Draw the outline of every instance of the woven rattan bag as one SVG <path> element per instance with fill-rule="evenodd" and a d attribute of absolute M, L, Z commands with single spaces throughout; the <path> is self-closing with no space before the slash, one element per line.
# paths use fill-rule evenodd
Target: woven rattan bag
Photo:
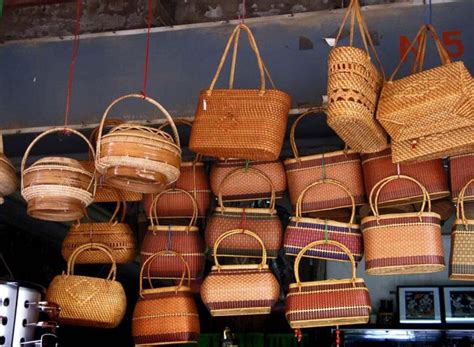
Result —
<path fill-rule="evenodd" d="M 251 230 L 261 238 L 265 246 L 268 258 L 276 258 L 281 247 L 283 231 L 282 225 L 275 208 L 275 191 L 271 180 L 265 173 L 254 168 L 238 169 L 229 173 L 222 181 L 221 188 L 218 192 L 218 206 L 208 220 L 205 232 L 205 241 L 208 248 L 214 251 L 214 246 L 217 240 L 225 233 L 230 230 L 239 228 Z M 242 177 L 243 174 L 247 177 L 253 176 L 263 179 L 263 183 L 271 188 L 270 205 L 268 208 L 255 208 L 225 207 L 224 205 L 222 192 L 228 180 L 234 182 L 233 177 Z M 219 251 L 219 256 L 242 257 L 261 257 L 261 247 L 258 241 L 243 234 L 239 234 L 222 241 Z"/>
<path fill-rule="evenodd" d="M 453 227 L 451 238 L 451 248 L 449 266 L 449 280 L 459 280 L 474 281 L 474 219 L 467 218 L 465 213 L 464 202 L 465 193 L 469 187 L 474 185 L 474 177 L 464 186 L 460 193 L 457 205 L 457 215 Z"/>
<path fill-rule="evenodd" d="M 168 191 L 164 191 L 156 196 L 150 207 L 150 224 L 143 240 L 141 252 L 141 263 L 144 264 L 147 259 L 155 253 L 160 251 L 167 250 L 177 252 L 183 256 L 190 268 L 191 272 L 191 279 L 201 278 L 204 269 L 205 257 L 205 248 L 204 243 L 199 232 L 199 228 L 195 225 L 197 217 L 197 204 L 194 198 L 189 192 L 174 188 L 193 202 L 193 213 L 188 225 L 160 225 L 158 217 L 156 213 L 156 206 L 161 198 L 166 195 Z M 149 271 L 151 277 L 156 278 L 179 279 L 182 273 L 182 264 L 180 259 L 170 254 L 160 261 L 150 264 Z"/>
<path fill-rule="evenodd" d="M 3 202 L 3 197 L 12 193 L 16 190 L 17 186 L 17 179 L 15 169 L 13 165 L 9 159 L 4 155 L 3 148 L 3 138 L 0 132 L 0 204 L 4 203 Z"/>
<path fill-rule="evenodd" d="M 267 256 L 264 244 L 258 235 L 248 230 L 242 229 L 231 230 L 222 235 L 215 243 L 213 252 L 214 256 L 214 264 L 209 275 L 205 278 L 201 288 L 201 297 L 203 302 L 210 312 L 212 316 L 235 316 L 246 315 L 269 314 L 273 305 L 278 299 L 280 291 L 279 283 L 267 265 Z M 242 234 L 255 238 L 259 243 L 262 248 L 261 262 L 257 264 L 229 265 L 220 265 L 218 259 L 218 251 L 220 243 L 227 238 Z"/>
<path fill-rule="evenodd" d="M 391 149 L 388 148 L 383 151 L 376 153 L 362 155 L 362 167 L 366 190 L 368 192 L 372 191 L 373 187 L 383 179 L 389 176 L 400 174 L 412 177 L 419 181 L 427 190 L 430 196 L 431 200 L 441 199 L 450 196 L 447 177 L 441 159 L 436 159 L 418 163 L 406 164 L 393 164 L 391 158 Z M 397 180 L 381 192 L 379 198 L 379 206 L 397 206 L 422 202 L 423 195 L 418 186 L 413 182 L 406 180 Z"/>
<path fill-rule="evenodd" d="M 294 158 L 291 158 L 284 161 L 285 169 L 288 181 L 288 189 L 293 209 L 295 209 L 296 205 L 303 190 L 311 184 L 322 179 L 327 178 L 343 182 L 349 188 L 357 206 L 365 202 L 365 193 L 362 175 L 362 171 L 359 154 L 351 150 L 337 151 L 329 153 L 300 156 L 295 140 L 295 131 L 302 118 L 312 114 L 316 114 L 324 112 L 324 108 L 314 108 L 299 116 L 292 125 L 290 133 L 290 142 Z M 348 195 L 343 191 L 337 187 L 332 185 L 324 185 L 319 187 L 325 191 L 316 189 L 308 191 L 301 207 L 303 213 L 313 212 L 324 210 L 343 208 L 352 206 L 352 202 Z"/>
<path fill-rule="evenodd" d="M 21 193 L 27 204 L 27 214 L 38 219 L 61 222 L 78 220 L 84 215 L 86 207 L 92 203 L 95 191 L 94 178 L 93 173 L 85 170 L 78 160 L 62 157 L 48 157 L 40 159 L 27 168 L 27 161 L 33 147 L 44 137 L 53 133 L 64 133 L 77 135 L 85 142 L 94 157 L 94 150 L 88 139 L 77 130 L 61 127 L 47 130 L 36 137 L 30 144 L 25 152 L 21 164 Z"/>
<path fill-rule="evenodd" d="M 256 42 L 251 31 L 245 24 L 241 23 L 234 30 L 229 38 L 215 75 L 209 88 L 200 94 L 190 139 L 190 149 L 200 154 L 222 158 L 233 158 L 269 161 L 278 159 L 284 140 L 289 110 L 291 105 L 291 99 L 289 95 L 276 89 L 261 58 Z M 261 89 L 234 89 L 233 85 L 239 37 L 242 30 L 247 33 L 250 45 L 256 56 L 260 74 Z M 234 48 L 229 85 L 229 89 L 215 89 L 216 83 L 233 42 Z M 273 89 L 266 89 L 265 73 L 269 78 Z"/>
<path fill-rule="evenodd" d="M 100 244 L 89 244 L 77 248 L 68 260 L 67 273 L 55 277 L 48 288 L 46 300 L 59 304 L 61 308 L 59 318 L 61 324 L 68 325 L 101 328 L 114 328 L 118 326 L 122 320 L 125 314 L 127 302 L 124 290 L 121 284 L 115 280 L 117 270 L 115 260 L 111 254 L 111 250 L 105 246 Z M 77 257 L 82 252 L 93 248 L 101 251 L 109 257 L 112 266 L 107 279 L 96 278 L 86 276 L 74 275 L 74 265 Z"/>
<path fill-rule="evenodd" d="M 466 154 L 455 156 L 449 158 L 449 169 L 451 189 L 451 196 L 453 201 L 457 201 L 459 195 L 461 191 L 470 179 L 474 178 L 474 152 Z M 464 201 L 470 201 L 474 200 L 474 185 L 469 185 L 464 194 Z"/>
<path fill-rule="evenodd" d="M 360 9 L 359 0 L 351 0 L 336 38 L 336 46 L 331 50 L 328 60 L 328 115 L 327 120 L 328 124 L 344 141 L 349 147 L 358 152 L 365 153 L 371 153 L 383 150 L 387 143 L 387 135 L 375 118 L 375 113 L 383 78 L 383 71 L 373 43 Z M 349 46 L 340 46 L 336 48 L 350 14 L 351 18 Z M 365 50 L 353 46 L 353 40 L 356 21 L 358 24 Z M 372 50 L 377 61 L 381 67 L 380 71 L 373 65 L 369 53 L 369 45 Z"/>
<path fill-rule="evenodd" d="M 190 287 L 190 274 L 188 265 L 182 255 L 178 253 L 170 251 L 162 251 L 152 255 L 141 267 L 139 281 L 139 298 L 134 310 L 132 324 L 132 335 L 136 346 L 171 345 L 189 343 L 197 343 L 199 338 L 200 330 L 200 325 L 198 311 Z M 149 271 L 151 263 L 163 256 L 168 257 L 176 257 L 184 269 L 178 285 L 169 287 L 157 288 L 153 288 L 151 278 L 149 274 L 144 277 L 144 270 Z M 150 288 L 144 290 L 142 281 L 148 278 Z M 186 278 L 187 284 L 183 284 Z"/>
<path fill-rule="evenodd" d="M 370 194 L 369 199 L 373 215 L 362 219 L 361 223 L 362 227 L 365 253 L 365 271 L 371 275 L 384 275 L 442 272 L 445 267 L 443 246 L 439 214 L 431 212 L 431 203 L 429 194 L 424 186 L 415 179 L 408 176 L 396 175 L 386 178 L 375 185 Z M 419 186 L 423 193 L 423 201 L 419 212 L 405 213 L 395 213 L 380 215 L 378 205 L 380 194 L 386 185 L 401 179 L 411 181 Z M 427 206 L 427 212 L 424 211 Z"/>
<path fill-rule="evenodd" d="M 129 94 L 115 99 L 107 108 L 104 113 L 99 127 L 97 143 L 96 169 L 103 177 L 103 183 L 117 188 L 142 193 L 158 193 L 177 180 L 180 174 L 181 152 L 179 137 L 176 127 L 171 116 L 163 106 L 156 101 L 140 94 Z M 126 99 L 137 99 L 145 101 L 157 108 L 166 118 L 172 129 L 173 137 L 164 131 L 145 126 L 123 123 L 112 128 L 107 134 L 103 134 L 105 122 L 110 112 L 115 105 Z"/>
<path fill-rule="evenodd" d="M 357 262 L 361 260 L 363 253 L 363 243 L 360 225 L 354 223 L 356 210 L 354 198 L 348 188 L 338 181 L 327 179 L 318 181 L 308 186 L 301 194 L 297 203 L 295 216 L 291 218 L 289 223 L 286 228 L 284 239 L 284 244 L 285 254 L 295 256 L 308 244 L 314 241 L 321 240 L 331 240 L 336 241 L 342 244 L 350 250 L 352 256 Z M 317 185 L 331 185 L 342 191 L 349 196 L 352 203 L 352 211 L 350 219 L 348 223 L 342 223 L 337 221 L 317 218 L 312 218 L 302 217 L 301 206 L 305 194 Z M 312 248 L 304 256 L 324 259 L 344 261 L 350 261 L 346 253 L 339 248 L 331 244 L 323 244 L 316 248 Z"/>
<path fill-rule="evenodd" d="M 362 278 L 356 278 L 356 263 L 349 249 L 340 243 L 329 240 L 318 240 L 310 243 L 299 252 L 294 264 L 294 272 L 296 283 L 290 284 L 289 291 L 286 300 L 286 310 L 285 315 L 292 329 L 359 324 L 364 324 L 368 323 L 371 310 L 371 302 L 368 290 Z M 311 249 L 317 248 L 324 244 L 328 244 L 339 249 L 346 254 L 352 265 L 352 276 L 348 279 L 334 279 L 318 281 L 301 282 L 299 274 L 299 264 L 305 253 Z"/>
<path fill-rule="evenodd" d="M 76 249 L 82 245 L 94 243 L 103 244 L 109 248 L 116 263 L 129 263 L 134 261 L 136 253 L 136 243 L 134 235 L 129 225 L 124 222 L 126 211 L 126 203 L 119 192 L 115 191 L 117 202 L 115 210 L 108 222 L 97 222 L 77 223 L 72 225 L 62 244 L 62 256 L 67 261 Z M 108 263 L 111 259 L 100 250 L 93 248 L 88 248 L 76 257 L 76 264 L 95 264 Z M 115 220 L 120 210 L 121 205 L 123 206 L 120 219 Z"/>
<path fill-rule="evenodd" d="M 474 150 L 474 80 L 462 61 L 451 62 L 449 55 L 432 25 L 424 24 L 420 29 L 390 78 L 384 85 L 380 98 L 377 114 L 378 119 L 393 139 L 392 153 L 394 162 L 400 162 L 419 161 L 468 152 Z M 427 39 L 430 33 L 435 42 L 437 50 L 441 58 L 442 65 L 428 70 L 423 71 L 423 66 Z M 419 45 L 413 68 L 410 75 L 398 80 L 393 80 L 409 53 L 418 41 Z"/>

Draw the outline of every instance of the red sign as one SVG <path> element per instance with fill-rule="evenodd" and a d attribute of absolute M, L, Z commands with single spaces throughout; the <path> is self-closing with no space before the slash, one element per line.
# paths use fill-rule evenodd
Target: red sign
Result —
<path fill-rule="evenodd" d="M 464 46 L 463 42 L 461 38 L 461 31 L 458 30 L 454 31 L 448 31 L 442 32 L 441 38 L 443 43 L 447 50 L 450 58 L 457 58 L 461 57 L 464 53 Z M 400 44 L 400 59 L 401 59 L 410 45 L 410 40 L 406 35 L 402 35 L 399 42 Z M 417 48 L 413 47 L 410 52 L 414 55 L 418 54 L 417 53 Z"/>

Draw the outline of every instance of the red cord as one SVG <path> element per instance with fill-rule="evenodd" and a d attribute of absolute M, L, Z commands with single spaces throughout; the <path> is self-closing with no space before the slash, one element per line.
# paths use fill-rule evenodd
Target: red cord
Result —
<path fill-rule="evenodd" d="M 152 0 L 148 0 L 148 7 L 147 28 L 147 36 L 146 51 L 145 55 L 144 72 L 144 77 L 143 88 L 141 92 L 141 94 L 145 97 L 147 97 L 147 88 L 148 76 L 149 54 L 150 47 L 151 29 L 151 24 L 153 17 L 152 4 Z"/>
<path fill-rule="evenodd" d="M 247 221 L 246 208 L 243 208 L 241 222 L 240 227 L 242 230 L 243 232 L 246 228 L 247 230 Z"/>

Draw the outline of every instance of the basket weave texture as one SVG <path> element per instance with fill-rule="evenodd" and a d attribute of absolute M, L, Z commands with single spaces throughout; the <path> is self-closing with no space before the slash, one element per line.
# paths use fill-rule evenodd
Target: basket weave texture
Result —
<path fill-rule="evenodd" d="M 0 188 L 0 204 L 4 203 L 3 202 L 3 197 L 12 193 L 16 190 L 18 184 L 15 169 L 9 159 L 4 155 L 3 148 L 3 138 L 1 133 L 0 135 L 0 183 L 1 181 Z"/>
<path fill-rule="evenodd" d="M 457 201 L 459 195 L 461 191 L 468 181 L 474 177 L 474 152 L 466 154 L 452 157 L 450 157 L 449 162 L 449 167 L 451 190 L 451 196 L 453 201 Z M 464 201 L 470 201 L 474 200 L 474 185 L 468 185 L 465 191 L 464 196 Z"/>

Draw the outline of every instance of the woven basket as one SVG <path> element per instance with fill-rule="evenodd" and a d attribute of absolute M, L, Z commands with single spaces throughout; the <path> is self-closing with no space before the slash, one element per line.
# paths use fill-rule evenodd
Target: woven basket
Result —
<path fill-rule="evenodd" d="M 372 62 L 369 53 L 369 45 L 372 50 L 377 61 L 381 65 L 370 35 L 360 9 L 359 0 L 352 0 L 345 15 L 336 39 L 337 45 L 349 16 L 351 14 L 350 45 L 331 49 L 328 60 L 328 115 L 327 120 L 328 124 L 344 141 L 349 147 L 358 152 L 365 153 L 371 153 L 381 151 L 386 147 L 387 139 L 385 132 L 375 118 L 375 113 L 383 78 L 383 68 L 379 72 Z M 365 50 L 353 47 L 353 39 L 355 28 L 355 18 L 358 24 Z"/>
<path fill-rule="evenodd" d="M 17 181 L 15 169 L 13 165 L 8 158 L 4 155 L 3 148 L 3 138 L 0 132 L 0 205 L 3 204 L 3 197 L 12 193 L 16 190 L 17 186 Z"/>
<path fill-rule="evenodd" d="M 200 330 L 200 325 L 198 311 L 190 287 L 190 274 L 188 265 L 182 255 L 178 253 L 170 251 L 162 251 L 152 255 L 141 267 L 140 274 L 140 282 L 139 298 L 134 310 L 132 324 L 132 335 L 136 346 L 175 345 L 173 344 L 197 343 L 199 338 Z M 159 288 L 153 288 L 150 275 L 144 276 L 145 267 L 149 270 L 152 261 L 156 260 L 161 256 L 173 256 L 179 260 L 184 268 L 178 285 L 169 287 Z M 148 279 L 150 285 L 150 289 L 143 289 L 143 279 Z M 186 276 L 187 285 L 182 284 Z"/>
<path fill-rule="evenodd" d="M 117 188 L 142 193 L 158 193 L 177 180 L 180 174 L 181 154 L 179 136 L 175 125 L 170 115 L 163 106 L 151 98 L 138 94 L 130 94 L 118 98 L 112 102 L 104 112 L 98 134 L 96 164 L 96 170 L 103 175 L 103 183 Z M 156 107 L 167 119 L 173 131 L 173 137 L 163 131 L 148 127 L 124 123 L 113 127 L 110 132 L 104 135 L 103 130 L 106 119 L 112 108 L 120 101 L 131 98 L 144 100 Z"/>
<path fill-rule="evenodd" d="M 385 84 L 381 94 L 377 113 L 377 117 L 392 138 L 394 143 L 403 142 L 403 148 L 408 142 L 413 150 L 406 153 L 398 146 L 393 146 L 394 162 L 402 162 L 418 160 L 426 160 L 428 154 L 438 158 L 459 153 L 463 151 L 467 152 L 474 147 L 474 84 L 474 80 L 462 62 L 451 63 L 448 53 L 432 25 L 424 24 L 420 29 L 390 78 Z M 435 41 L 437 50 L 440 56 L 442 65 L 428 70 L 423 71 L 426 43 L 429 33 Z M 396 81 L 392 81 L 416 43 L 419 45 L 415 61 L 410 75 Z M 459 142 L 458 131 L 466 132 L 467 137 Z M 442 137 L 442 141 L 435 140 Z"/>
<path fill-rule="evenodd" d="M 257 169 L 265 173 L 271 181 L 275 190 L 275 197 L 278 199 L 283 197 L 287 187 L 285 171 L 281 160 L 269 161 L 253 161 L 249 162 L 238 160 L 219 160 L 213 163 L 210 172 L 210 181 L 212 193 L 217 196 L 220 190 L 224 201 L 243 201 L 261 199 L 268 199 L 271 195 L 271 190 L 268 184 L 261 177 L 254 175 L 249 175 L 247 171 L 238 169 L 249 167 Z M 221 182 L 227 177 L 229 173 L 238 170 L 239 174 L 233 175 L 232 180 L 228 179 L 224 187 Z"/>
<path fill-rule="evenodd" d="M 21 162 L 21 193 L 27 204 L 27 214 L 38 219 L 61 222 L 78 220 L 84 215 L 85 209 L 93 200 L 95 188 L 93 174 L 83 168 L 77 160 L 61 157 L 48 157 L 40 159 L 27 168 L 27 160 L 32 149 L 39 140 L 52 133 L 63 132 L 74 134 L 83 139 L 89 147 L 90 152 L 94 155 L 94 149 L 86 137 L 79 132 L 73 129 L 61 127 L 49 129 L 35 138 L 28 147 Z"/>
<path fill-rule="evenodd" d="M 413 164 L 393 164 L 391 160 L 391 150 L 388 148 L 383 151 L 378 153 L 362 155 L 362 165 L 366 191 L 370 192 L 376 184 L 386 177 L 400 173 L 414 178 L 420 182 L 427 190 L 432 200 L 442 199 L 450 195 L 446 173 L 441 160 L 437 159 Z M 379 194 L 379 206 L 399 206 L 407 204 L 419 203 L 423 201 L 423 195 L 418 186 L 410 181 L 402 180 L 397 180 L 386 189 Z"/>
<path fill-rule="evenodd" d="M 474 177 L 464 186 L 460 193 L 457 206 L 456 219 L 453 226 L 451 237 L 451 248 L 449 266 L 449 280 L 459 280 L 474 281 L 474 219 L 470 219 L 466 218 L 464 205 L 465 199 L 465 193 L 467 192 L 468 188 L 474 186 Z"/>
<path fill-rule="evenodd" d="M 261 57 L 251 30 L 245 24 L 239 24 L 232 33 L 228 41 L 215 75 L 208 90 L 201 92 L 191 133 L 189 146 L 191 150 L 201 154 L 222 158 L 233 158 L 269 161 L 278 159 L 284 140 L 286 129 L 288 114 L 291 104 L 291 97 L 282 91 L 276 90 Z M 255 53 L 260 73 L 261 89 L 233 89 L 233 84 L 239 37 L 242 30 L 246 31 L 252 49 Z M 214 89 L 216 83 L 233 42 L 234 48 L 229 85 L 229 89 Z M 272 84 L 273 89 L 266 90 L 265 73 Z"/>
<path fill-rule="evenodd" d="M 266 251 L 263 242 L 258 235 L 248 230 L 242 229 L 229 230 L 224 234 L 215 242 L 213 251 L 215 264 L 212 268 L 208 276 L 205 278 L 201 288 L 201 297 L 212 316 L 237 316 L 246 315 L 269 314 L 273 305 L 278 299 L 280 291 L 280 287 L 278 282 L 266 263 L 267 257 Z M 242 234 L 247 235 L 256 239 L 259 243 L 262 249 L 261 264 L 227 265 L 220 265 L 218 261 L 218 250 L 220 243 L 229 237 Z"/>
<path fill-rule="evenodd" d="M 293 256 L 297 256 L 302 249 L 308 244 L 314 241 L 321 240 L 331 240 L 339 242 L 349 249 L 356 262 L 360 261 L 363 255 L 363 244 L 362 235 L 359 224 L 354 224 L 355 216 L 355 201 L 349 189 L 339 182 L 328 179 L 324 179 L 316 182 L 308 186 L 301 194 L 296 207 L 296 215 L 290 219 L 285 231 L 284 244 L 285 254 Z M 307 191 L 318 185 L 330 185 L 342 191 L 349 196 L 352 203 L 352 211 L 349 223 L 343 223 L 332 220 L 326 220 L 318 218 L 302 218 L 301 204 Z M 340 248 L 329 244 L 324 244 L 316 248 L 310 249 L 306 256 L 323 259 L 346 261 L 351 261 L 346 252 L 342 252 Z"/>
<path fill-rule="evenodd" d="M 116 264 L 110 249 L 103 245 L 99 244 L 82 245 L 76 249 L 69 259 L 67 267 L 67 273 L 55 277 L 51 283 L 47 291 L 46 300 L 57 303 L 61 308 L 59 319 L 61 324 L 68 325 L 101 328 L 114 328 L 118 326 L 122 320 L 125 314 L 127 302 L 124 290 L 121 284 L 115 280 L 116 274 Z M 92 248 L 90 247 L 101 251 L 109 257 L 112 267 L 106 280 L 92 277 L 74 275 L 74 265 L 77 257 L 82 252 Z"/>
<path fill-rule="evenodd" d="M 67 261 L 73 253 L 75 249 L 85 244 L 97 243 L 107 246 L 111 251 L 113 257 L 118 264 L 134 262 L 136 251 L 136 242 L 132 231 L 128 224 L 124 223 L 126 212 L 126 203 L 119 192 L 115 191 L 117 202 L 115 210 L 109 221 L 105 223 L 90 222 L 86 223 L 79 223 L 72 225 L 62 244 L 62 256 Z M 100 264 L 109 262 L 109 257 L 105 255 L 100 249 L 88 248 L 76 257 L 76 264 Z M 123 208 L 120 220 L 115 221 L 122 204 Z"/>
<path fill-rule="evenodd" d="M 147 259 L 157 252 L 167 250 L 180 253 L 185 259 L 191 270 L 191 279 L 201 278 L 204 269 L 205 261 L 205 247 L 198 228 L 195 224 L 197 216 L 197 205 L 195 200 L 191 194 L 186 191 L 174 188 L 192 201 L 193 207 L 193 214 L 187 226 L 175 225 L 159 225 L 159 221 L 156 212 L 156 206 L 158 202 L 168 191 L 164 191 L 156 196 L 150 207 L 150 225 L 142 243 L 141 256 L 141 263 L 144 264 Z M 181 260 L 171 254 L 158 263 L 154 263 L 149 266 L 149 273 L 152 278 L 158 278 L 177 279 L 181 278 L 182 268 Z"/>
<path fill-rule="evenodd" d="M 371 275 L 383 275 L 429 273 L 443 271 L 445 267 L 443 246 L 440 226 L 441 218 L 439 214 L 431 212 L 431 203 L 429 194 L 424 186 L 415 179 L 408 176 L 388 176 L 373 187 L 369 200 L 374 216 L 362 218 L 362 224 L 365 254 L 365 268 L 367 273 Z M 407 213 L 396 213 L 380 215 L 378 207 L 378 203 L 381 192 L 386 185 L 401 179 L 410 181 L 418 185 L 423 193 L 423 201 L 419 212 Z M 424 212 L 426 205 L 428 212 Z"/>
<path fill-rule="evenodd" d="M 457 201 L 457 199 L 461 191 L 468 181 L 474 177 L 474 152 L 468 154 L 451 157 L 449 159 L 449 167 L 451 190 L 451 196 L 453 201 Z M 464 194 L 464 201 L 470 201 L 474 200 L 474 185 L 469 185 Z"/>
<path fill-rule="evenodd" d="M 290 284 L 288 294 L 286 300 L 286 310 L 285 315 L 292 329 L 359 324 L 364 324 L 368 323 L 371 310 L 371 304 L 369 292 L 362 278 L 356 278 L 356 263 L 349 249 L 340 243 L 332 240 L 318 240 L 310 243 L 299 252 L 294 264 L 294 272 L 296 283 Z M 326 244 L 339 248 L 339 249 L 346 254 L 352 265 L 352 277 L 348 279 L 329 280 L 305 282 L 300 282 L 299 269 L 299 264 L 302 258 L 307 251 Z"/>

